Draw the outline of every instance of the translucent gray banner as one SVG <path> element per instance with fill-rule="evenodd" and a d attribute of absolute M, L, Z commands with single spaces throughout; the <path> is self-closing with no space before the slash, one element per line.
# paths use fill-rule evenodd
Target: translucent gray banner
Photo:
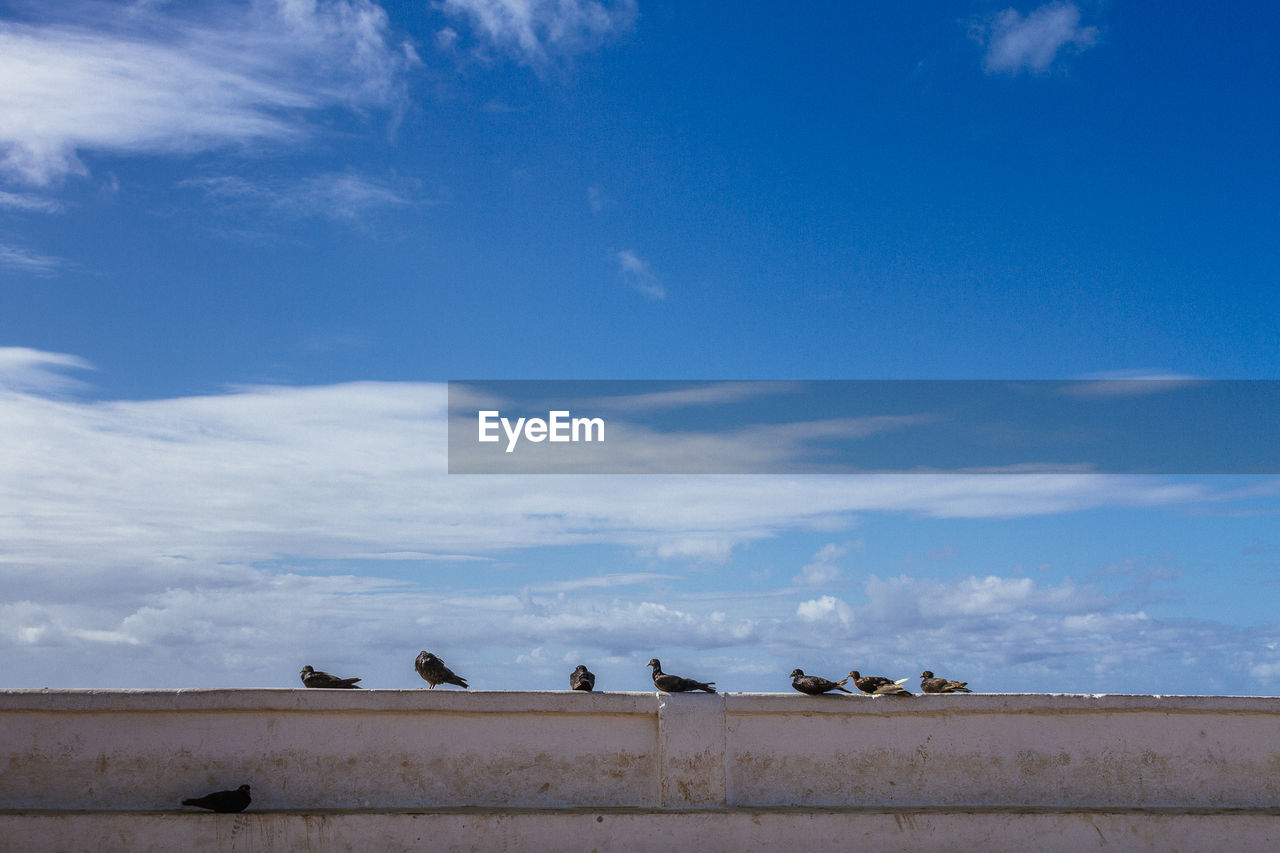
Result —
<path fill-rule="evenodd" d="M 450 381 L 447 419 L 450 474 L 683 474 L 992 473 L 1280 474 L 1280 382 L 1165 379 L 1125 379 L 1089 381 L 633 381 Z"/>

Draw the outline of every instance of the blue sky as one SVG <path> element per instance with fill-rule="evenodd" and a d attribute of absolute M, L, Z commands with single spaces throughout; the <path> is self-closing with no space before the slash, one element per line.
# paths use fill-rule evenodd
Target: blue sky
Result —
<path fill-rule="evenodd" d="M 924 667 L 988 690 L 1274 693 L 1279 689 L 1277 478 L 1100 475 L 460 477 L 445 474 L 446 381 L 461 379 L 1276 379 L 1280 75 L 1271 4 L 1180 10 L 1149 2 L 687 4 L 580 0 L 89 2 L 0 2 L 0 446 L 0 643 L 7 686 L 292 686 L 303 662 L 385 687 L 418 687 L 410 660 L 430 648 L 482 688 L 561 688 L 574 664 L 588 662 L 605 689 L 645 689 L 649 657 L 730 690 L 783 690 L 790 670 L 916 675 Z"/>

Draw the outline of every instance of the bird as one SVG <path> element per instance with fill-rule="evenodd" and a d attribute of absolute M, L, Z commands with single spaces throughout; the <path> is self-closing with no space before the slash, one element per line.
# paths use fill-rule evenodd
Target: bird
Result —
<path fill-rule="evenodd" d="M 312 666 L 306 664 L 300 672 L 301 680 L 306 688 L 330 688 L 361 689 L 357 683 L 362 679 L 357 677 L 347 678 L 340 678 L 325 672 L 314 670 Z"/>
<path fill-rule="evenodd" d="M 852 693 L 842 686 L 849 680 L 847 678 L 839 682 L 834 682 L 821 677 L 805 674 L 802 670 L 797 668 L 789 675 L 793 679 L 792 686 L 798 691 L 811 695 L 820 695 L 835 690 L 846 693 Z"/>
<path fill-rule="evenodd" d="M 251 801 L 249 784 L 243 784 L 234 790 L 227 790 L 214 792 L 199 798 L 184 799 L 181 805 L 192 806 L 207 809 L 220 813 L 236 813 L 244 811 Z"/>
<path fill-rule="evenodd" d="M 858 670 L 850 671 L 849 677 L 862 692 L 872 695 L 888 695 L 911 696 L 912 694 L 900 686 L 907 680 L 906 678 L 896 681 L 880 676 L 861 676 Z"/>
<path fill-rule="evenodd" d="M 435 655 L 424 650 L 420 652 L 415 661 L 415 669 L 420 676 L 430 684 L 429 689 L 433 689 L 439 684 L 453 684 L 467 689 L 469 685 L 465 679 L 457 675 L 444 664 L 442 660 Z"/>
<path fill-rule="evenodd" d="M 654 658 L 649 661 L 648 666 L 652 667 L 652 676 L 655 686 L 661 691 L 670 693 L 700 690 L 710 693 L 716 693 L 714 682 L 702 683 L 693 679 L 662 673 L 659 659 Z"/>
<path fill-rule="evenodd" d="M 595 675 L 588 670 L 585 665 L 578 665 L 570 677 L 570 685 L 573 690 L 589 692 L 593 690 L 595 683 Z"/>
<path fill-rule="evenodd" d="M 954 681 L 935 677 L 933 671 L 925 670 L 921 676 L 921 690 L 926 693 L 952 693 L 961 692 L 968 693 L 973 692 L 966 687 L 967 682 Z"/>

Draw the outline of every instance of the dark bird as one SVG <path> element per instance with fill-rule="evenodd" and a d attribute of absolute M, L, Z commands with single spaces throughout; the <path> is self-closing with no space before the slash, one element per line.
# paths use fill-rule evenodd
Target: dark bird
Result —
<path fill-rule="evenodd" d="M 305 665 L 300 672 L 301 680 L 306 688 L 333 688 L 360 689 L 357 684 L 361 679 L 357 677 L 347 678 L 340 678 L 325 672 L 315 670 L 309 665 Z"/>
<path fill-rule="evenodd" d="M 800 669 L 795 669 L 791 674 L 793 688 L 803 693 L 811 695 L 820 695 L 835 690 L 846 693 L 852 693 L 842 686 L 849 680 L 847 678 L 839 682 L 834 682 L 824 678 L 806 674 Z"/>
<path fill-rule="evenodd" d="M 879 676 L 861 676 L 859 672 L 855 670 L 850 673 L 849 677 L 858 689 L 867 694 L 874 695 L 888 695 L 909 696 L 913 695 L 900 686 L 909 679 L 895 681 Z"/>
<path fill-rule="evenodd" d="M 954 681 L 935 677 L 932 671 L 925 670 L 921 676 L 921 690 L 926 693 L 950 693 L 961 692 L 968 693 L 973 692 L 966 688 L 967 682 Z"/>
<path fill-rule="evenodd" d="M 589 692 L 593 690 L 595 683 L 595 675 L 588 670 L 585 665 L 578 665 L 570 677 L 570 685 L 573 690 Z"/>
<path fill-rule="evenodd" d="M 420 676 L 429 683 L 431 689 L 440 684 L 452 684 L 468 689 L 467 681 L 457 675 L 445 665 L 441 659 L 428 651 L 421 651 L 415 661 L 415 669 Z"/>
<path fill-rule="evenodd" d="M 211 810 L 220 813 L 236 813 L 244 811 L 251 801 L 249 784 L 244 784 L 235 790 L 218 791 L 199 798 L 184 799 L 181 803 L 185 806 L 193 806 Z"/>
<path fill-rule="evenodd" d="M 659 659 L 654 658 L 649 661 L 648 666 L 652 667 L 652 676 L 655 686 L 660 690 L 667 693 L 684 692 L 698 690 L 702 690 L 709 693 L 715 693 L 714 682 L 704 683 L 688 678 L 662 673 Z"/>

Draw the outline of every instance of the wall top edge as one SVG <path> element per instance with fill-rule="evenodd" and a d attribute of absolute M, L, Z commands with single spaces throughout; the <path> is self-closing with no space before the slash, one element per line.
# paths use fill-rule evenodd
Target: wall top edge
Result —
<path fill-rule="evenodd" d="M 1280 697 L 1195 695 L 1103 694 L 1009 694 L 919 695 L 908 698 L 852 696 L 811 697 L 796 693 L 743 693 L 667 695 L 655 692 L 489 691 L 422 690 L 308 690 L 303 688 L 75 689 L 0 689 L 0 712 L 166 712 L 170 711 L 305 712 L 328 711 L 361 712 L 542 713 L 577 713 L 601 715 L 656 714 L 661 704 L 678 703 L 727 714 L 913 714 L 1122 712 L 1209 713 L 1225 711 L 1280 714 Z"/>

